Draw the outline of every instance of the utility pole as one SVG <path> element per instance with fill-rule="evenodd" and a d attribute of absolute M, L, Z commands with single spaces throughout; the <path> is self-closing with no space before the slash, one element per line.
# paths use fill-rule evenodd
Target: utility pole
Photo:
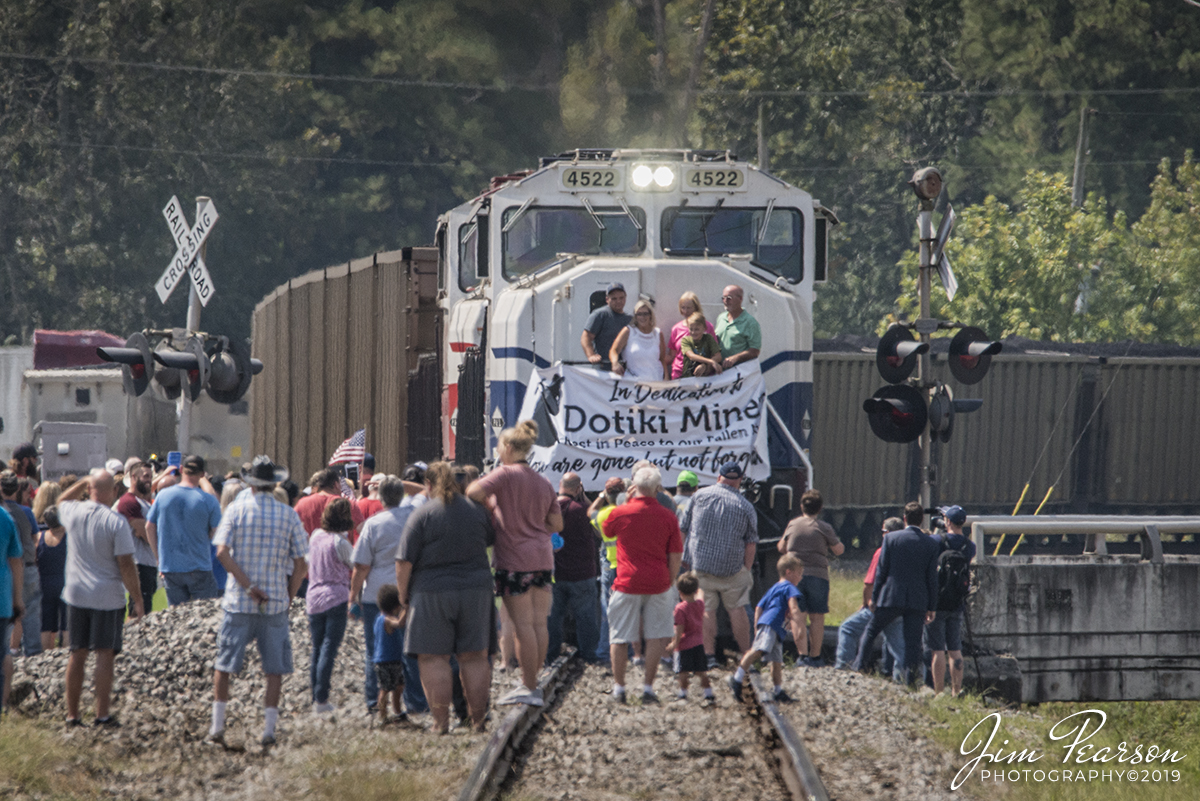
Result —
<path fill-rule="evenodd" d="M 765 172 L 769 172 L 769 153 L 767 145 L 767 135 L 765 129 L 765 109 L 764 102 L 761 98 L 758 104 L 757 125 L 758 168 Z"/>
<path fill-rule="evenodd" d="M 1084 187 L 1085 183 L 1085 175 L 1084 171 L 1086 154 L 1088 150 L 1088 119 L 1096 110 L 1089 108 L 1085 102 L 1080 111 L 1080 118 L 1074 166 L 1073 179 L 1072 206 L 1076 208 L 1082 207 L 1085 199 Z"/>

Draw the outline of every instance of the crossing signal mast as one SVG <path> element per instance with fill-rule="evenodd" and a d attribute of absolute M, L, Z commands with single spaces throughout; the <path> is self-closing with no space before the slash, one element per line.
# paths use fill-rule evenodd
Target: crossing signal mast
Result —
<path fill-rule="evenodd" d="M 252 377 L 262 371 L 264 363 L 251 357 L 247 343 L 199 331 L 201 306 L 206 306 L 216 291 L 204 260 L 206 240 L 218 218 L 216 208 L 208 197 L 197 197 L 195 225 L 188 227 L 179 199 L 174 196 L 162 211 L 178 250 L 154 287 L 164 304 L 175 288 L 189 278 L 191 283 L 186 328 L 163 330 L 148 330 L 132 334 L 121 348 L 96 348 L 100 359 L 123 364 L 123 383 L 126 394 L 140 397 L 152 384 L 165 399 L 178 401 L 178 451 L 190 452 L 190 402 L 195 402 L 203 391 L 219 403 L 230 404 L 239 400 L 248 390 Z M 152 349 L 151 338 L 158 340 Z"/>
<path fill-rule="evenodd" d="M 989 340 L 981 329 L 931 318 L 931 273 L 936 269 L 951 302 L 957 290 L 957 282 L 944 249 L 955 220 L 953 210 L 948 206 L 935 237 L 932 225 L 933 206 L 943 187 L 942 177 L 935 168 L 929 167 L 917 171 L 908 183 L 919 199 L 918 224 L 920 239 L 919 299 L 921 312 L 914 324 L 893 324 L 881 339 L 877 349 L 876 364 L 887 384 L 862 404 L 873 432 L 886 442 L 906 443 L 920 440 L 920 503 L 928 509 L 931 504 L 931 444 L 934 437 L 946 442 L 950 439 L 955 415 L 977 411 L 982 405 L 982 399 L 955 400 L 950 387 L 933 378 L 929 355 L 929 337 L 938 330 L 959 329 L 950 344 L 948 361 L 951 373 L 961 383 L 971 385 L 981 381 L 990 367 L 991 357 L 1001 351 L 1002 343 Z"/>

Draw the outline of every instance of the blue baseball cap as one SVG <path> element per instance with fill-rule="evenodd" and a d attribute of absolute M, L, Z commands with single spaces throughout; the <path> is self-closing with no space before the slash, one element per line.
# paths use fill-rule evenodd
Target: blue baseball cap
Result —
<path fill-rule="evenodd" d="M 719 469 L 719 476 L 730 479 L 739 479 L 744 476 L 744 472 L 740 465 L 735 460 L 723 463 Z"/>
<path fill-rule="evenodd" d="M 961 506 L 955 505 L 947 507 L 940 507 L 939 511 L 943 514 L 947 521 L 956 525 L 961 526 L 966 522 L 967 514 Z"/>

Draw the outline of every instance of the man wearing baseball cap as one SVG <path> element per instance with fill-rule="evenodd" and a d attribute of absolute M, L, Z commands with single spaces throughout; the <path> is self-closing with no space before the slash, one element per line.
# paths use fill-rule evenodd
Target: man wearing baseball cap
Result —
<path fill-rule="evenodd" d="M 156 539 L 160 570 L 163 576 L 169 605 L 174 606 L 191 600 L 220 597 L 220 590 L 213 575 L 211 541 L 221 518 L 220 505 L 212 486 L 205 475 L 205 460 L 197 455 L 189 455 L 182 462 L 179 484 L 159 492 L 147 516 L 147 534 Z"/>
<path fill-rule="evenodd" d="M 949 611 L 938 609 L 934 620 L 926 624 L 924 633 L 926 644 L 932 653 L 930 667 L 935 694 L 944 690 L 947 662 L 950 670 L 952 696 L 956 697 L 961 693 L 963 676 L 962 629 L 965 606 L 965 600 L 957 609 Z M 962 533 L 968 515 L 960 505 L 938 508 L 945 520 L 946 533 L 932 535 L 940 542 L 942 550 L 955 550 L 961 552 L 969 564 L 976 552 L 976 545 Z"/>
<path fill-rule="evenodd" d="M 675 505 L 678 518 L 682 521 L 684 513 L 690 504 L 692 497 L 699 485 L 699 478 L 695 473 L 689 470 L 680 471 L 676 481 Z"/>
<path fill-rule="evenodd" d="M 751 643 L 749 619 L 746 610 L 753 581 L 751 570 L 758 543 L 757 520 L 753 505 L 739 492 L 744 473 L 743 468 L 734 460 L 720 465 L 718 483 L 695 492 L 682 518 L 681 529 L 685 539 L 683 561 L 684 570 L 691 569 L 696 573 L 700 586 L 699 598 L 705 602 L 703 629 L 705 650 L 710 667 L 716 666 L 715 649 L 718 604 L 725 605 L 734 637 L 742 654 L 749 651 Z"/>
<path fill-rule="evenodd" d="M 607 358 L 616 336 L 633 321 L 631 315 L 624 313 L 626 298 L 626 292 L 623 284 L 614 282 L 608 285 L 606 292 L 606 305 L 597 309 L 589 316 L 581 336 L 581 343 L 585 356 L 592 365 L 603 370 L 611 370 L 612 364 Z"/>

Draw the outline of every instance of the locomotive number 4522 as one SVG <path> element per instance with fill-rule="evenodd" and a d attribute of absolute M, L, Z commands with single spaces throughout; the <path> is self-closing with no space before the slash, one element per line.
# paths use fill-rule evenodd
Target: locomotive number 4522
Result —
<path fill-rule="evenodd" d="M 570 167 L 562 170 L 562 184 L 565 189 L 573 191 L 585 190 L 618 191 L 622 188 L 621 175 L 616 169 Z"/>

